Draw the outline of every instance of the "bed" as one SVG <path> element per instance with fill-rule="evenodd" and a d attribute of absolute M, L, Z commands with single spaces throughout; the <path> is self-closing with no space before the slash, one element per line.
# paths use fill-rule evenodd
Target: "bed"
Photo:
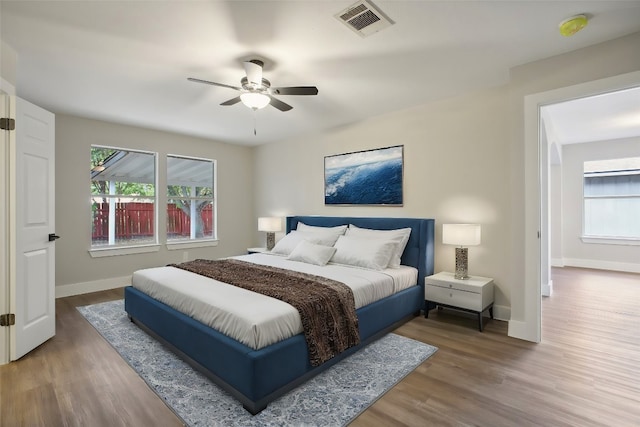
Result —
<path fill-rule="evenodd" d="M 356 309 L 360 339 L 359 343 L 318 366 L 314 366 L 310 363 L 307 343 L 302 333 L 268 345 L 257 350 L 208 326 L 131 286 L 125 288 L 125 308 L 131 320 L 209 378 L 235 398 L 252 414 L 260 412 L 272 401 L 397 327 L 419 313 L 424 307 L 424 277 L 433 274 L 434 250 L 434 219 L 295 216 L 286 218 L 286 232 L 296 230 L 299 222 L 312 226 L 331 227 L 351 224 L 363 228 L 382 230 L 411 228 L 411 234 L 401 258 L 402 264 L 417 269 L 417 283 L 392 295 Z"/>

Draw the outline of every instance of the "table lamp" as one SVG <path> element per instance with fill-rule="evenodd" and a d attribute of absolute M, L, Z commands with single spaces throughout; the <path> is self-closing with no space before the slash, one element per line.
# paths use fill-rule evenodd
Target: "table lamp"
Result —
<path fill-rule="evenodd" d="M 443 224 L 443 244 L 456 245 L 456 262 L 455 279 L 468 279 L 468 249 L 464 246 L 472 246 L 479 245 L 481 240 L 481 228 L 479 224 Z"/>
<path fill-rule="evenodd" d="M 275 242 L 275 232 L 281 231 L 281 218 L 277 217 L 258 217 L 258 230 L 263 231 L 267 233 L 267 250 L 273 249 Z"/>

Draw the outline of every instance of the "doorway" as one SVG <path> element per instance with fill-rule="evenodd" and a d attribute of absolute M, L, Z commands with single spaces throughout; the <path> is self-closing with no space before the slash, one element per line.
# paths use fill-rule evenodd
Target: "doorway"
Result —
<path fill-rule="evenodd" d="M 540 144 L 548 143 L 549 183 L 549 195 L 550 259 L 549 265 L 541 264 L 541 287 L 543 296 L 548 296 L 552 293 L 551 266 L 559 267 L 568 266 L 620 271 L 638 272 L 637 260 L 640 255 L 632 240 L 638 235 L 637 226 L 638 209 L 633 197 L 637 192 L 636 171 L 640 170 L 637 139 L 640 135 L 640 87 L 616 91 L 540 106 Z"/>
<path fill-rule="evenodd" d="M 640 85 L 640 71 L 627 74 L 530 95 L 525 97 L 525 115 L 524 119 L 525 135 L 525 246 L 524 322 L 514 322 L 514 327 L 510 324 L 510 331 L 509 335 L 535 342 L 541 342 L 541 289 L 542 279 L 547 272 L 542 270 L 543 266 L 549 266 L 550 260 L 549 244 L 550 240 L 549 207 L 549 140 L 539 137 L 541 110 L 544 106 L 636 87 Z"/>

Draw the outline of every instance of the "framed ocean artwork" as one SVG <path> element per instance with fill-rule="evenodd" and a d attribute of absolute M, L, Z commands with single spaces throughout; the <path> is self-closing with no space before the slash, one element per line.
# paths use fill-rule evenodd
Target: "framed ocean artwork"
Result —
<path fill-rule="evenodd" d="M 403 206 L 403 145 L 395 146 L 356 152 L 327 156 L 324 159 L 325 205 L 370 205 Z"/>

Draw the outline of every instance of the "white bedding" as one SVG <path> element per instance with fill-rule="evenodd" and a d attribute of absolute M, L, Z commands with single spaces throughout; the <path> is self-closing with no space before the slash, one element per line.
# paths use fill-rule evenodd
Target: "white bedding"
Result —
<path fill-rule="evenodd" d="M 303 331 L 299 313 L 294 307 L 285 302 L 174 267 L 156 267 L 137 271 L 133 274 L 132 283 L 133 287 L 187 315 L 254 349 L 259 349 L 297 334 Z M 417 269 L 405 266 L 378 271 L 334 264 L 320 266 L 287 260 L 283 257 L 269 254 L 252 254 L 233 258 L 241 260 L 323 276 L 344 283 L 353 290 L 356 309 L 386 297 L 416 284 L 417 280 Z"/>

